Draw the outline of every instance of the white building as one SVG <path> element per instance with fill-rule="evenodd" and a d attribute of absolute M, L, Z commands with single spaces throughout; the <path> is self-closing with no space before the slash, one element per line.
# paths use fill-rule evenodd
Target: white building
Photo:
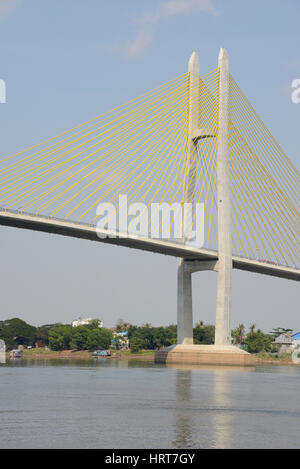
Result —
<path fill-rule="evenodd" d="M 284 333 L 275 339 L 274 344 L 280 346 L 280 352 L 287 353 L 292 353 L 296 348 L 300 347 L 300 333 L 294 334 L 294 335 L 290 333 L 288 334 Z"/>
<path fill-rule="evenodd" d="M 90 324 L 94 321 L 98 321 L 98 327 L 101 328 L 103 327 L 103 324 L 101 320 L 97 319 L 87 318 L 89 319 L 83 319 L 79 318 L 78 320 L 74 320 L 72 323 L 72 327 L 85 326 Z"/>
<path fill-rule="evenodd" d="M 274 344 L 279 346 L 279 349 L 280 353 L 292 353 L 294 349 L 293 348 L 293 340 L 292 335 L 287 333 L 283 333 L 275 339 Z"/>
<path fill-rule="evenodd" d="M 118 332 L 113 332 L 113 336 L 114 338 L 112 342 L 114 342 L 113 343 L 118 341 L 119 346 L 121 349 L 128 350 L 129 348 L 129 344 L 128 331 L 124 332 L 116 333 Z"/>

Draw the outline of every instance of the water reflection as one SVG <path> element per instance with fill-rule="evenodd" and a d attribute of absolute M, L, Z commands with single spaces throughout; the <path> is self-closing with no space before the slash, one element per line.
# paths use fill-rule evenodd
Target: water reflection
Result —
<path fill-rule="evenodd" d="M 194 423 L 192 414 L 189 410 L 192 399 L 192 371 L 188 370 L 178 370 L 176 373 L 176 399 L 175 422 L 175 433 L 174 448 L 192 448 L 193 446 Z"/>
<path fill-rule="evenodd" d="M 224 369 L 214 370 L 214 391 L 216 411 L 213 415 L 213 427 L 215 431 L 215 444 L 212 446 L 218 449 L 223 449 L 232 447 L 232 414 L 227 411 L 232 405 L 231 392 L 232 394 L 232 380 L 231 371 Z"/>
<path fill-rule="evenodd" d="M 142 368 L 155 367 L 159 369 L 160 365 L 154 365 L 154 362 L 150 362 L 130 359 L 131 360 L 123 359 L 119 360 L 102 358 L 92 358 L 88 360 L 84 359 L 59 359 L 55 358 L 53 359 L 45 358 L 47 359 L 42 359 L 22 358 L 24 359 L 12 360 L 8 360 L 2 367 L 22 367 L 22 368 L 26 367 L 30 368 L 41 367 L 72 367 L 76 368 L 81 367 L 89 368 L 102 367 L 118 368 L 122 369 L 127 368 Z"/>
<path fill-rule="evenodd" d="M 300 417 L 299 403 L 300 369 L 283 367 L 234 368 L 213 366 L 174 365 L 168 366 L 132 360 L 76 361 L 47 360 L 43 362 L 33 360 L 19 363 L 8 363 L 0 368 L 0 448 L 49 448 L 129 448 L 177 448 L 181 449 L 206 448 L 295 448 L 299 447 L 299 427 Z"/>
<path fill-rule="evenodd" d="M 229 367 L 211 366 L 183 365 L 171 364 L 166 367 L 176 370 L 176 387 L 175 391 L 176 399 L 175 413 L 174 417 L 175 421 L 174 426 L 175 437 L 173 443 L 174 448 L 190 448 L 201 447 L 201 443 L 206 447 L 222 449 L 231 447 L 233 441 L 232 422 L 233 416 L 230 410 L 234 404 L 232 401 L 232 374 L 240 372 L 255 372 L 255 367 Z M 196 382 L 198 382 L 199 373 L 206 371 L 213 377 L 208 388 L 204 378 L 203 387 L 197 387 Z M 206 431 L 206 438 L 204 444 L 203 435 Z M 200 434 L 202 434 L 202 443 L 199 439 Z M 195 382 L 193 387 L 193 378 L 195 378 Z"/>

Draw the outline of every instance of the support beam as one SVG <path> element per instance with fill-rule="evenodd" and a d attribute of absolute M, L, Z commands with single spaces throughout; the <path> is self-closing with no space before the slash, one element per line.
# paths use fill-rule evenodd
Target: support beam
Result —
<path fill-rule="evenodd" d="M 231 345 L 231 315 L 232 293 L 232 251 L 231 228 L 230 203 L 230 179 L 229 156 L 228 144 L 229 122 L 228 105 L 229 107 L 229 58 L 226 50 L 221 48 L 219 58 L 220 79 L 219 90 L 219 118 L 218 141 L 217 183 L 218 187 L 218 256 L 219 260 L 218 267 L 217 303 L 216 308 L 216 326 L 215 345 Z"/>
<path fill-rule="evenodd" d="M 192 297 L 192 273 L 185 268 L 186 261 L 180 258 L 178 266 L 178 273 L 177 296 L 178 294 L 177 303 L 177 309 L 178 339 L 177 343 L 183 345 L 193 345 L 193 320 Z"/>
<path fill-rule="evenodd" d="M 202 271 L 213 271 L 218 272 L 218 261 L 214 260 L 205 260 L 201 261 L 193 260 L 186 260 L 185 263 L 185 269 L 190 272 L 194 273 Z"/>

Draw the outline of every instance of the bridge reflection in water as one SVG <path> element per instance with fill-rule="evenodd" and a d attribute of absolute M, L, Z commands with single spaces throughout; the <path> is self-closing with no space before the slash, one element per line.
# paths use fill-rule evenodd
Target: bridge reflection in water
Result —
<path fill-rule="evenodd" d="M 174 435 L 173 446 L 177 448 L 208 448 L 225 449 L 233 446 L 234 438 L 233 421 L 234 403 L 232 398 L 233 374 L 237 372 L 254 372 L 256 367 L 223 367 L 201 366 L 170 364 L 167 368 L 172 368 L 176 370 L 176 400 L 174 416 Z M 196 377 L 197 370 L 203 374 L 203 387 L 199 387 L 199 381 Z M 214 383 L 213 387 L 207 387 L 207 381 L 205 377 L 206 370 L 209 377 L 210 383 Z M 210 378 L 213 372 L 213 379 Z"/>

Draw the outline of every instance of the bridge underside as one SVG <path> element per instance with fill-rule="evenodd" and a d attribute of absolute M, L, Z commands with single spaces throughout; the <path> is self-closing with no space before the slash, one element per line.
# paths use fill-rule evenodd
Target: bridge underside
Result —
<path fill-rule="evenodd" d="M 124 237 L 113 237 L 100 238 L 97 233 L 95 225 L 89 225 L 26 214 L 5 210 L 0 211 L 0 225 L 25 229 L 55 234 L 120 246 L 186 259 L 192 261 L 197 261 L 218 260 L 218 253 L 215 251 L 186 246 L 177 242 L 170 242 L 148 238 L 142 238 L 131 235 Z M 233 256 L 233 268 L 237 269 L 291 280 L 300 281 L 300 269 L 289 267 L 281 266 L 260 261 Z"/>

